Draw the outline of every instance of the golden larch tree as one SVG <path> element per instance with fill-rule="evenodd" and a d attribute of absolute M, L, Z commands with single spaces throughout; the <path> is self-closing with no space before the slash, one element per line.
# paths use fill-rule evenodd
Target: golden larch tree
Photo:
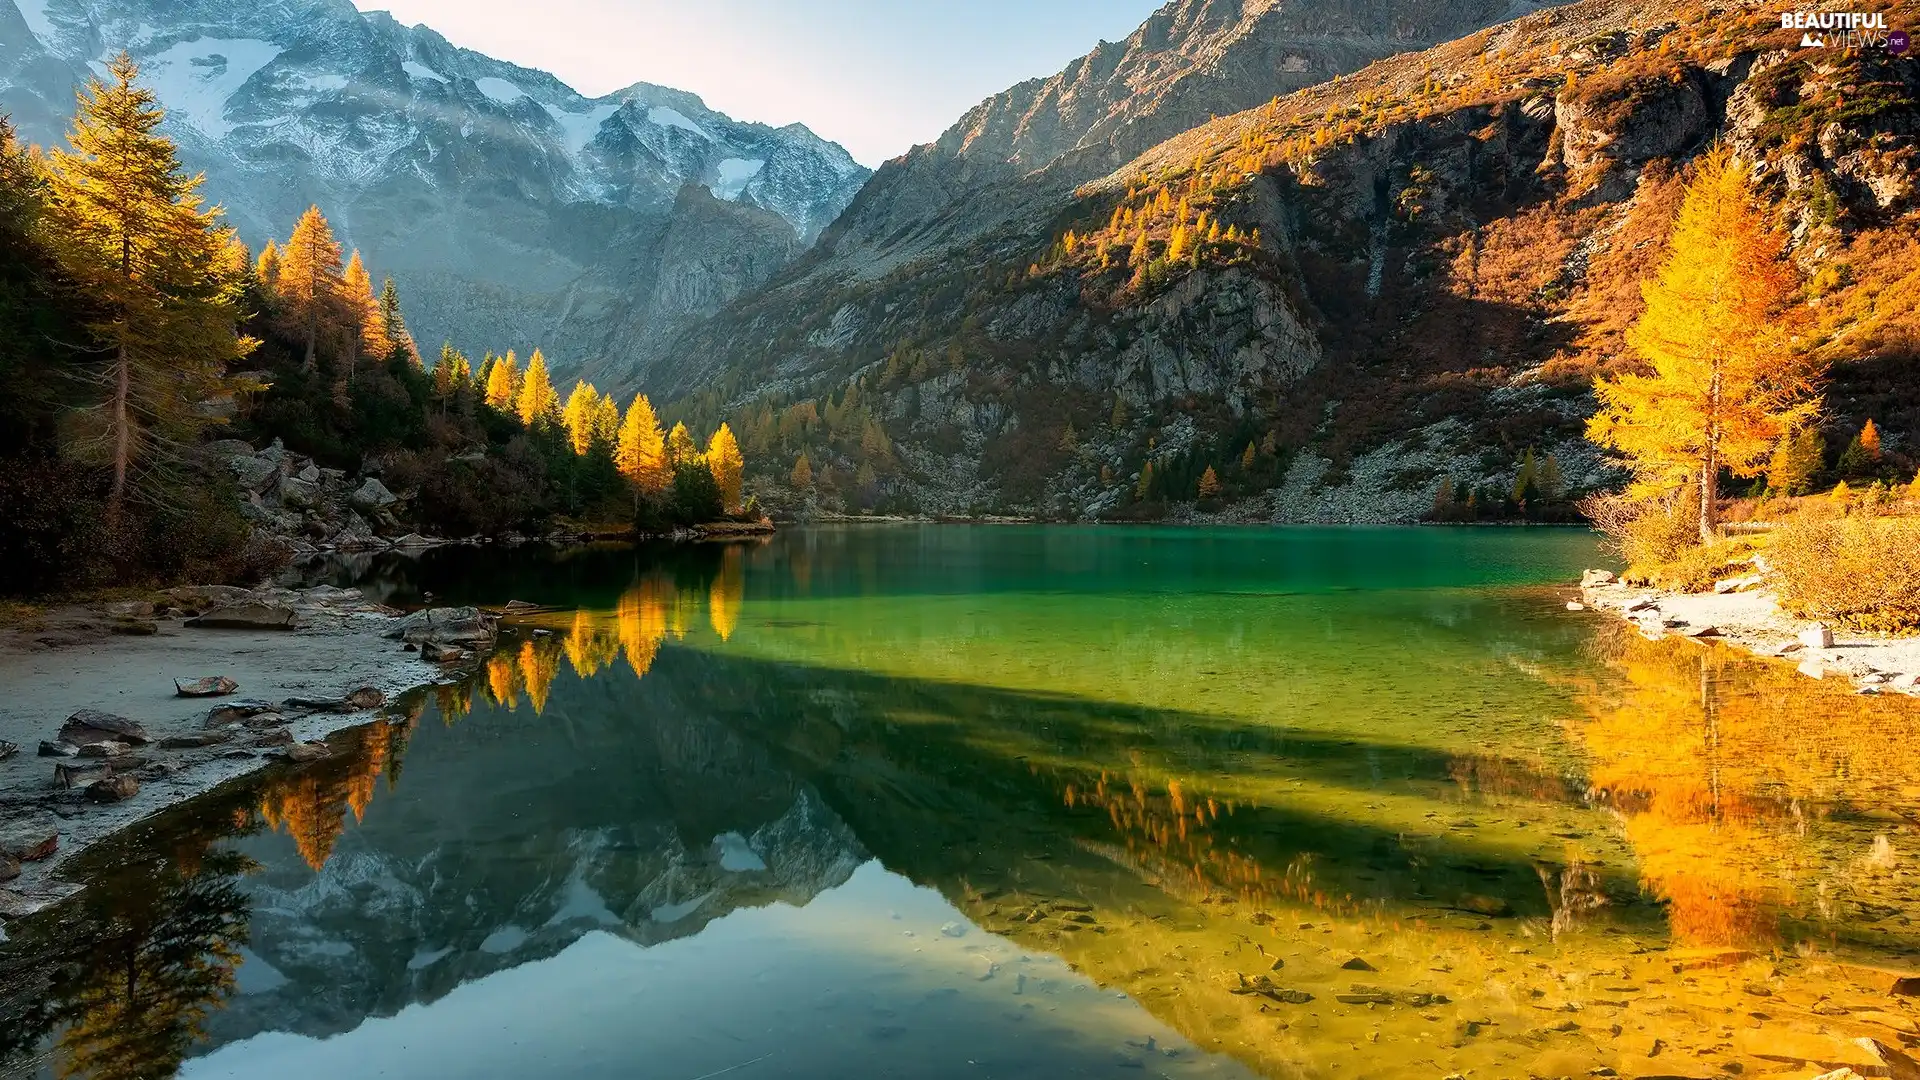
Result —
<path fill-rule="evenodd" d="M 78 109 L 65 150 L 54 150 L 47 161 L 48 207 L 44 227 L 65 274 L 88 293 L 88 330 L 104 345 L 107 362 L 100 428 L 112 468 L 110 508 L 117 515 L 135 459 L 164 445 L 190 444 L 210 421 L 200 406 L 226 392 L 226 364 L 248 354 L 256 342 L 237 333 L 241 278 L 232 256 L 233 238 L 216 208 L 204 209 L 198 191 L 203 178 L 183 173 L 172 142 L 157 132 L 165 115 L 152 91 L 136 84 L 138 66 L 123 52 L 109 63 L 106 79 L 94 79 L 78 94 Z"/>
<path fill-rule="evenodd" d="M 255 266 L 255 274 L 264 295 L 270 299 L 277 300 L 281 266 L 280 250 L 274 240 L 268 239 Z"/>
<path fill-rule="evenodd" d="M 705 456 L 706 463 L 720 491 L 723 508 L 730 513 L 738 513 L 741 506 L 742 484 L 744 462 L 738 443 L 728 424 L 723 422 L 711 437 Z"/>
<path fill-rule="evenodd" d="M 520 379 L 517 367 L 517 357 L 513 350 L 509 350 L 505 355 L 494 360 L 489 370 L 485 388 L 485 402 L 500 412 L 511 414 L 515 412 L 520 391 Z"/>
<path fill-rule="evenodd" d="M 551 383 L 543 353 L 537 347 L 530 358 L 527 369 L 522 379 L 516 409 L 523 424 L 529 427 L 556 419 L 558 411 L 558 397 Z"/>
<path fill-rule="evenodd" d="M 599 398 L 596 388 L 583 380 L 578 380 L 569 396 L 562 413 L 562 423 L 574 452 L 578 455 L 585 455 L 591 446 L 594 432 L 594 424 Z"/>
<path fill-rule="evenodd" d="M 1588 423 L 1589 438 L 1624 455 L 1634 475 L 1631 497 L 1669 496 L 1691 483 L 1698 483 L 1702 541 L 1716 536 L 1719 474 L 1724 468 L 1739 476 L 1755 475 L 1783 435 L 1808 422 L 1817 408 L 1816 367 L 1797 341 L 1802 314 L 1793 304 L 1798 275 L 1782 257 L 1784 238 L 1768 221 L 1754 186 L 1751 170 L 1719 147 L 1695 164 L 1666 260 L 1655 280 L 1642 285 L 1647 308 L 1627 334 L 1627 342 L 1646 364 L 1644 369 L 1595 382 L 1601 407 Z"/>
<path fill-rule="evenodd" d="M 591 436 L 589 445 L 602 444 L 610 451 L 617 446 L 622 420 L 622 415 L 611 394 L 599 394 L 596 400 L 591 421 Z"/>
<path fill-rule="evenodd" d="M 351 254 L 342 276 L 341 299 L 351 346 L 345 353 L 350 371 L 362 353 L 383 359 L 382 343 L 385 333 L 378 320 L 378 301 L 373 291 L 371 278 L 363 263 L 360 252 L 355 248 Z"/>
<path fill-rule="evenodd" d="M 813 470 L 808 456 L 803 451 L 799 456 L 790 474 L 790 484 L 794 489 L 803 491 L 808 489 L 812 486 L 813 478 Z"/>
<path fill-rule="evenodd" d="M 1199 482 L 1198 489 L 1198 494 L 1201 499 L 1210 499 L 1218 497 L 1222 491 L 1222 486 L 1214 467 L 1210 464 L 1205 470 Z"/>
<path fill-rule="evenodd" d="M 636 494 L 651 498 L 663 493 L 671 479 L 671 469 L 666 459 L 665 441 L 656 415 L 647 397 L 643 394 L 635 397 L 622 422 L 616 446 L 615 459 L 618 470 L 635 486 Z"/>
<path fill-rule="evenodd" d="M 700 464 L 701 460 L 700 452 L 685 424 L 677 422 L 666 437 L 666 459 L 670 470 L 677 469 L 684 465 Z"/>
<path fill-rule="evenodd" d="M 304 340 L 303 368 L 314 371 L 321 339 L 341 318 L 341 297 L 344 291 L 341 248 L 319 208 L 311 205 L 300 219 L 281 253 L 279 278 L 284 317 L 289 329 Z"/>

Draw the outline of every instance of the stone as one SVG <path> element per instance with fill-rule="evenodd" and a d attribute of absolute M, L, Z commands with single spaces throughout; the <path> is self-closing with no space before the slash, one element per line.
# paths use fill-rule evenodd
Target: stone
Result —
<path fill-rule="evenodd" d="M 0 854 L 26 862 L 43 860 L 57 853 L 59 838 L 57 823 L 51 815 L 36 815 L 29 818 L 10 821 L 0 825 Z"/>
<path fill-rule="evenodd" d="M 367 477 L 360 486 L 348 496 L 348 501 L 356 508 L 363 511 L 379 510 L 398 502 L 398 498 L 377 479 L 372 477 Z"/>
<path fill-rule="evenodd" d="M 1826 649 L 1834 647 L 1834 639 L 1832 630 L 1824 625 L 1816 623 L 1802 630 L 1796 638 L 1806 648 L 1815 649 Z"/>
<path fill-rule="evenodd" d="M 1914 1075 L 1906 1070 L 1916 1068 L 1911 1059 L 1871 1038 L 1846 1038 L 1836 1034 L 1825 1034 L 1773 1026 L 1739 1029 L 1733 1038 L 1736 1052 L 1769 1060 L 1824 1069 L 1849 1068 L 1868 1075 L 1883 1076 Z"/>
<path fill-rule="evenodd" d="M 372 687 L 362 687 L 339 697 L 327 698 L 300 696 L 290 697 L 282 703 L 283 707 L 321 712 L 344 713 L 374 709 L 384 703 L 385 697 L 384 692 Z"/>
<path fill-rule="evenodd" d="M 438 663 L 460 662 L 469 658 L 470 654 L 467 650 L 437 642 L 427 642 L 421 648 L 421 656 L 428 661 Z"/>
<path fill-rule="evenodd" d="M 1889 994 L 1897 996 L 1920 996 L 1920 976 L 1904 976 L 1896 978 L 1889 989 Z"/>
<path fill-rule="evenodd" d="M 38 755 L 42 757 L 70 757 L 78 755 L 79 747 L 64 741 L 42 740 L 39 745 Z"/>
<path fill-rule="evenodd" d="M 1820 661 L 1811 659 L 1802 662 L 1798 667 L 1799 674 L 1816 679 L 1824 679 L 1826 668 Z"/>
<path fill-rule="evenodd" d="M 1603 569 L 1588 569 L 1582 574 L 1581 583 L 1582 588 L 1616 584 L 1618 580 L 1617 574 Z"/>
<path fill-rule="evenodd" d="M 290 630 L 298 629 L 301 625 L 298 612 L 288 605 L 250 601 L 218 606 L 187 622 L 188 627 L 215 629 Z"/>
<path fill-rule="evenodd" d="M 1469 893 L 1460 895 L 1456 906 L 1463 910 L 1489 917 L 1503 917 L 1513 915 L 1513 910 L 1509 902 L 1502 898 Z"/>
<path fill-rule="evenodd" d="M 20 747 L 16 744 L 8 741 L 0 740 L 0 760 L 4 760 L 18 754 Z"/>
<path fill-rule="evenodd" d="M 133 776 L 111 776 L 93 782 L 87 785 L 86 792 L 88 799 L 97 803 L 108 803 L 119 802 L 138 794 L 140 787 L 139 783 Z"/>
<path fill-rule="evenodd" d="M 130 748 L 128 744 L 114 741 L 101 741 L 80 746 L 78 756 L 92 758 L 112 758 L 119 757 L 127 753 Z"/>
<path fill-rule="evenodd" d="M 229 741 L 234 736 L 231 731 L 215 730 L 164 737 L 158 744 L 162 749 L 193 749 L 216 745 Z"/>
<path fill-rule="evenodd" d="M 290 729 L 282 727 L 267 732 L 254 738 L 249 745 L 256 747 L 263 747 L 284 746 L 293 743 L 294 739 Z"/>
<path fill-rule="evenodd" d="M 383 691 L 373 687 L 361 687 L 348 693 L 344 699 L 353 709 L 362 711 L 377 708 L 385 703 L 385 695 Z"/>
<path fill-rule="evenodd" d="M 417 533 L 409 533 L 400 537 L 394 541 L 394 546 L 401 548 L 422 548 L 438 546 L 446 542 L 442 540 L 423 536 Z"/>
<path fill-rule="evenodd" d="M 258 456 L 232 457 L 229 465 L 241 489 L 248 492 L 263 493 L 270 489 L 280 474 L 280 463 Z"/>
<path fill-rule="evenodd" d="M 1583 603 L 1576 601 L 1567 601 L 1565 605 L 1566 610 L 1572 612 L 1585 611 L 1586 607 Z"/>
<path fill-rule="evenodd" d="M 71 715 L 63 726 L 59 736 L 62 741 L 77 745 L 111 740 L 135 744 L 147 744 L 153 740 L 140 724 L 126 718 L 96 710 L 82 709 Z"/>
<path fill-rule="evenodd" d="M 272 703 L 257 699 L 241 699 L 216 705 L 208 714 L 205 722 L 208 727 L 216 727 L 247 720 L 260 714 L 274 712 L 278 707 Z"/>
<path fill-rule="evenodd" d="M 1658 605 L 1650 596 L 1642 596 L 1629 603 L 1623 610 L 1629 613 L 1657 611 Z"/>
<path fill-rule="evenodd" d="M 1393 995 L 1379 988 L 1355 985 L 1349 992 L 1334 995 L 1337 1001 L 1348 1004 L 1389 1005 L 1394 1001 Z"/>
<path fill-rule="evenodd" d="M 1680 636 L 1696 638 L 1721 636 L 1721 631 L 1714 625 L 1701 625 L 1699 626 L 1688 626 L 1679 630 Z"/>
<path fill-rule="evenodd" d="M 330 756 L 330 750 L 326 744 L 321 742 L 295 742 L 285 748 L 284 755 L 291 762 L 302 763 L 324 759 Z"/>
<path fill-rule="evenodd" d="M 56 786 L 62 788 L 81 788 L 96 780 L 105 778 L 111 775 L 112 769 L 104 763 L 75 764 L 59 763 L 54 766 L 54 777 Z"/>
<path fill-rule="evenodd" d="M 292 508 L 306 508 L 319 506 L 322 496 L 321 489 L 317 483 L 298 476 L 287 476 L 280 479 L 279 494 L 283 505 Z"/>
<path fill-rule="evenodd" d="M 0 881 L 10 881 L 18 877 L 22 873 L 20 861 L 12 856 L 0 853 Z"/>
<path fill-rule="evenodd" d="M 1351 957 L 1341 964 L 1341 968 L 1345 970 L 1364 971 L 1376 971 L 1377 969 L 1367 961 L 1362 958 L 1356 956 Z"/>
<path fill-rule="evenodd" d="M 503 607 L 503 611 L 510 614 L 514 614 L 539 610 L 540 605 L 516 599 L 510 601 Z"/>
<path fill-rule="evenodd" d="M 1889 680 L 1890 685 L 1902 689 L 1913 689 L 1920 688 L 1920 672 L 1894 675 Z"/>
<path fill-rule="evenodd" d="M 407 615 L 386 632 L 385 636 L 418 643 L 432 641 L 444 644 L 460 644 L 490 642 L 494 636 L 493 624 L 484 613 L 473 607 L 429 608 Z"/>
<path fill-rule="evenodd" d="M 183 697 L 200 697 L 223 696 L 237 692 L 238 683 L 226 676 L 209 676 L 191 680 L 175 679 L 176 695 Z"/>
<path fill-rule="evenodd" d="M 1713 592 L 1722 595 L 1750 591 L 1761 587 L 1764 583 L 1764 579 L 1758 574 L 1750 574 L 1720 580 L 1715 583 Z"/>
<path fill-rule="evenodd" d="M 152 618 L 156 613 L 154 604 L 147 601 L 124 601 L 105 604 L 103 610 L 108 617 L 120 619 Z"/>

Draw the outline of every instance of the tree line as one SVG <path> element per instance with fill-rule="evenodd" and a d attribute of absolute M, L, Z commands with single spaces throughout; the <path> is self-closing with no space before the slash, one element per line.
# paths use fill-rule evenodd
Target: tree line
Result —
<path fill-rule="evenodd" d="M 0 567 L 0 594 L 167 580 L 244 580 L 284 560 L 285 549 L 254 533 L 223 461 L 207 447 L 216 432 L 262 443 L 274 438 L 332 468 L 381 473 L 391 488 L 411 496 L 406 516 L 418 530 L 453 535 L 541 529 L 557 518 L 664 529 L 753 511 L 741 498 L 742 456 L 731 431 L 721 424 L 701 450 L 683 424 L 664 432 L 644 396 L 622 409 L 584 382 L 562 403 L 538 349 L 522 371 L 511 351 L 475 367 L 449 346 L 429 370 L 407 328 L 396 283 L 388 277 L 378 289 L 358 251 L 346 253 L 318 206 L 305 211 L 287 238 L 252 252 L 181 164 L 175 144 L 159 131 L 166 112 L 124 53 L 80 91 L 66 146 L 43 150 L 21 144 L 9 120 L 0 115 Z"/>

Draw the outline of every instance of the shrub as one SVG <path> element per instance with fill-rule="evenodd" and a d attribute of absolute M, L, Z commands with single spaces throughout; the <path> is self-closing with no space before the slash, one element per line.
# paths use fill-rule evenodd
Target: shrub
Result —
<path fill-rule="evenodd" d="M 1778 579 L 1781 606 L 1797 616 L 1825 619 L 1863 630 L 1898 632 L 1920 631 L 1920 519 L 1851 517 L 1823 519 L 1806 517 L 1794 519 L 1774 535 L 1768 556 Z"/>
<path fill-rule="evenodd" d="M 1753 551 L 1751 542 L 1746 540 L 1722 540 L 1712 544 L 1692 546 L 1671 559 L 1645 571 L 1647 578 L 1657 587 L 1683 592 L 1704 592 L 1710 590 L 1716 582 L 1745 570 L 1751 562 Z"/>
<path fill-rule="evenodd" d="M 1606 545 L 1626 563 L 1629 580 L 1654 580 L 1661 568 L 1682 558 L 1699 545 L 1698 489 L 1690 486 L 1667 498 L 1635 500 L 1619 495 L 1595 495 L 1581 501 L 1577 507 L 1606 538 Z"/>

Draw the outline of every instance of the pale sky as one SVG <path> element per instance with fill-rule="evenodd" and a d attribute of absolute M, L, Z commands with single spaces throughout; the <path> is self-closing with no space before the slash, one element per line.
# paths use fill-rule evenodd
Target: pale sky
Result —
<path fill-rule="evenodd" d="M 587 96 L 599 96 L 641 80 L 695 92 L 711 107 L 743 121 L 782 125 L 799 120 L 870 167 L 932 139 L 978 101 L 1027 78 L 1052 74 L 1102 40 L 1122 40 L 1163 0 L 536 0 L 353 0 L 362 10 L 388 10 L 404 24 L 425 23 L 456 45 L 554 74 Z"/>

